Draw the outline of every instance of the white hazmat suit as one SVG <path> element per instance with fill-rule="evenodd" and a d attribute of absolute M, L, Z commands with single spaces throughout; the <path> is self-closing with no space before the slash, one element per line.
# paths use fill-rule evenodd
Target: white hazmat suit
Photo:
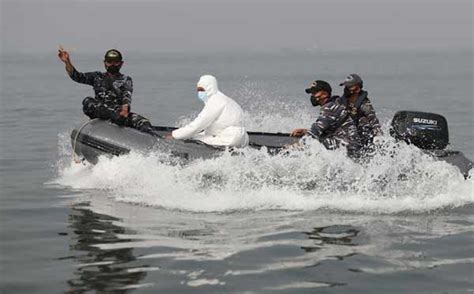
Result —
<path fill-rule="evenodd" d="M 171 133 L 174 139 L 193 139 L 198 140 L 210 145 L 221 146 L 243 147 L 248 145 L 249 138 L 243 123 L 243 110 L 235 101 L 222 93 L 218 89 L 216 77 L 209 75 L 203 75 L 198 82 L 196 86 L 204 89 L 208 98 L 203 102 L 206 104 L 195 120 L 185 126 L 175 130 Z"/>

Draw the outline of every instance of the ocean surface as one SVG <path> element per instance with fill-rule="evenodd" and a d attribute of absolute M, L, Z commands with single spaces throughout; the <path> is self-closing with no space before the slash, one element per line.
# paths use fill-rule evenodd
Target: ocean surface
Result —
<path fill-rule="evenodd" d="M 6 53 L 1 56 L 0 175 L 1 184 L 0 225 L 0 293 L 81 293 L 86 292 L 149 293 L 474 293 L 474 179 L 466 179 L 452 166 L 432 159 L 411 146 L 396 146 L 388 135 L 383 138 L 386 150 L 366 164 L 355 163 L 338 151 L 327 151 L 315 142 L 308 152 L 272 157 L 261 151 L 246 151 L 242 157 L 224 155 L 214 159 L 197 161 L 185 166 L 168 166 L 159 163 L 160 154 L 132 154 L 117 158 L 102 158 L 96 166 L 73 163 L 69 136 L 72 129 L 87 120 L 82 113 L 81 99 L 93 93 L 91 87 L 74 83 L 66 75 L 53 47 L 49 54 L 30 55 Z M 473 50 L 433 51 L 336 52 L 311 51 L 303 52 L 243 53 L 239 52 L 191 54 L 182 53 L 125 52 L 124 72 L 134 78 L 133 110 L 150 118 L 154 125 L 178 126 L 192 119 L 203 106 L 196 96 L 195 85 L 201 74 L 215 74 L 222 91 L 240 103 L 245 111 L 247 129 L 254 131 L 287 132 L 297 127 L 309 127 L 319 110 L 312 107 L 303 89 L 315 78 L 331 82 L 336 94 L 343 91 L 337 84 L 353 71 L 361 75 L 386 133 L 393 114 L 400 109 L 440 113 L 446 117 L 449 125 L 451 149 L 462 151 L 469 159 L 474 159 L 473 110 Z M 94 54 L 71 51 L 72 62 L 81 71 L 102 70 L 102 51 Z"/>

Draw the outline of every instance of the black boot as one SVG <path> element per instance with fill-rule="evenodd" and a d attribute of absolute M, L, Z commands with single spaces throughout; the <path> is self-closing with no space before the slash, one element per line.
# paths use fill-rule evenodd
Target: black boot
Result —
<path fill-rule="evenodd" d="M 83 103 L 83 113 L 89 117 L 91 119 L 93 119 L 98 117 L 97 112 L 97 106 L 98 102 L 95 98 L 91 97 L 87 97 L 83 100 L 82 105 Z"/>

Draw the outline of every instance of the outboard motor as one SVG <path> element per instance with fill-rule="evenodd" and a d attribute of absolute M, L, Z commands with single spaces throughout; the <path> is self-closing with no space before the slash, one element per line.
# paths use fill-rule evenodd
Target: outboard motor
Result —
<path fill-rule="evenodd" d="M 435 149 L 444 149 L 449 143 L 448 125 L 446 119 L 442 116 L 438 114 L 432 113 L 408 111 L 399 111 L 393 117 L 390 130 L 390 134 L 397 139 L 402 140 L 419 148 L 432 150 Z"/>
<path fill-rule="evenodd" d="M 464 156 L 463 152 L 445 149 L 449 142 L 448 125 L 446 119 L 441 115 L 432 113 L 408 111 L 399 111 L 393 117 L 390 130 L 390 134 L 398 140 L 403 140 L 409 144 L 412 144 L 423 150 L 428 154 L 438 159 L 446 162 L 458 167 L 465 178 L 468 178 L 473 167 L 473 162 Z"/>

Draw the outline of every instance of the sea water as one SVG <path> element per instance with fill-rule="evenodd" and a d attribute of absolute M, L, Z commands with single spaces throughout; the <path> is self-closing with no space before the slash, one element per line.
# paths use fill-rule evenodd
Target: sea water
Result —
<path fill-rule="evenodd" d="M 343 91 L 337 84 L 352 72 L 360 74 L 385 131 L 376 154 L 370 161 L 352 161 L 341 151 L 328 151 L 315 141 L 305 149 L 271 157 L 263 150 L 244 150 L 241 156 L 224 155 L 208 160 L 197 160 L 185 165 L 167 165 L 162 163 L 167 154 L 156 152 L 100 159 L 97 165 L 73 163 L 69 134 L 74 127 L 86 120 L 81 111 L 81 99 L 93 93 L 90 87 L 71 82 L 53 51 L 48 55 L 2 55 L 1 176 L 1 291 L 7 293 L 44 293 L 94 291 L 156 293 L 187 292 L 210 293 L 315 293 L 467 293 L 474 290 L 474 216 L 473 174 L 466 180 L 454 166 L 435 160 L 412 146 L 398 143 L 388 135 L 390 119 L 398 109 L 434 112 L 444 115 L 449 123 L 451 149 L 463 151 L 468 158 L 473 159 L 473 90 L 472 51 L 296 52 L 285 51 L 269 53 L 243 53 L 239 52 L 191 54 L 140 52 L 128 52 L 123 72 L 134 78 L 133 110 L 150 118 L 154 125 L 180 126 L 193 119 L 202 107 L 194 91 L 200 74 L 216 75 L 221 90 L 241 104 L 245 112 L 245 125 L 251 131 L 290 132 L 293 128 L 310 126 L 317 114 L 304 91 L 312 79 L 324 79 L 332 84 L 336 95 Z M 84 71 L 101 70 L 101 54 L 82 54 L 74 52 L 72 59 L 78 69 Z"/>

